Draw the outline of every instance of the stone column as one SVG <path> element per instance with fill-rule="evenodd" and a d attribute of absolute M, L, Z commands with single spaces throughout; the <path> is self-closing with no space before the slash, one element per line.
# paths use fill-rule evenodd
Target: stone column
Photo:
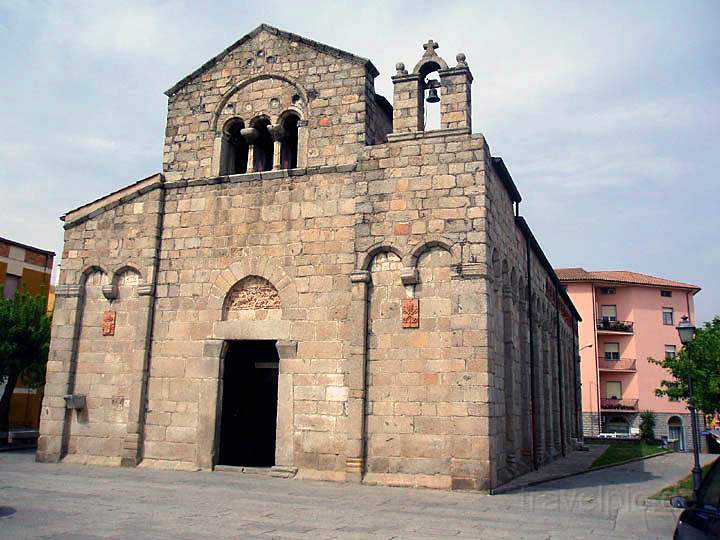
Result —
<path fill-rule="evenodd" d="M 248 148 L 247 165 L 246 169 L 247 173 L 252 173 L 257 171 L 255 171 L 254 162 L 254 145 L 249 145 Z"/>
<path fill-rule="evenodd" d="M 282 143 L 285 137 L 285 133 L 282 125 L 269 125 L 267 129 L 271 136 L 274 142 L 273 151 L 273 170 L 279 170 L 283 168 L 281 163 Z"/>
<path fill-rule="evenodd" d="M 82 320 L 83 298 L 83 287 L 76 285 L 57 285 L 56 290 L 56 301 L 52 324 L 52 336 L 41 415 L 41 421 L 36 460 L 42 462 L 59 462 L 66 450 L 68 433 L 72 410 L 66 409 L 64 395 L 72 392 L 74 386 L 77 346 Z"/>
<path fill-rule="evenodd" d="M 370 274 L 367 270 L 351 274 L 352 292 L 350 324 L 352 329 L 352 333 L 350 341 L 350 351 L 346 373 L 346 384 L 349 390 L 348 401 L 348 424 L 346 454 L 346 480 L 353 482 L 361 482 L 364 472 L 366 446 L 365 441 L 366 389 L 367 333 L 367 299 Z"/>
<path fill-rule="evenodd" d="M 145 406 L 149 373 L 149 361 L 150 357 L 154 302 L 154 288 L 151 284 L 137 287 L 138 301 L 135 338 L 133 350 L 129 352 L 128 368 L 130 373 L 129 404 L 126 434 L 123 444 L 121 466 L 135 467 L 141 459 L 142 440 L 144 428 Z"/>
<path fill-rule="evenodd" d="M 248 145 L 248 160 L 246 169 L 248 173 L 256 172 L 254 164 L 254 143 L 258 140 L 259 136 L 258 129 L 251 127 L 241 129 L 241 136 L 244 138 Z"/>

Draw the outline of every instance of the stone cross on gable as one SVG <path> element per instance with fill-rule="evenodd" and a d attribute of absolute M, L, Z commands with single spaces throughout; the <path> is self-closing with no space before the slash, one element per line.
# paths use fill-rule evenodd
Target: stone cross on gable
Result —
<path fill-rule="evenodd" d="M 423 47 L 425 50 L 424 56 L 435 56 L 436 54 L 435 49 L 439 48 L 439 44 L 431 39 L 429 39 L 427 43 L 423 44 Z"/>

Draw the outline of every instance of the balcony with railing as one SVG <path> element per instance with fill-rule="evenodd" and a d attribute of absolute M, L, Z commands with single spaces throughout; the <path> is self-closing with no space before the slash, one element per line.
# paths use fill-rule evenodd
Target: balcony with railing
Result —
<path fill-rule="evenodd" d="M 601 410 L 611 412 L 634 412 L 638 410 L 638 399 L 625 399 L 605 398 L 601 398 Z"/>
<path fill-rule="evenodd" d="M 613 333 L 632 334 L 634 331 L 634 325 L 632 321 L 626 321 L 612 320 L 607 318 L 597 319 L 596 326 L 598 333 Z"/>
<path fill-rule="evenodd" d="M 628 358 L 623 358 L 613 359 L 602 357 L 598 357 L 598 367 L 600 371 L 623 372 L 637 372 L 636 359 Z"/>

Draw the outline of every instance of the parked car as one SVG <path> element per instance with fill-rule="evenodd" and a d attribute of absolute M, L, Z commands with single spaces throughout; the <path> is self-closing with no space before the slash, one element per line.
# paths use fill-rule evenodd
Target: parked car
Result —
<path fill-rule="evenodd" d="M 673 536 L 674 540 L 704 540 L 709 539 L 720 540 L 720 458 L 718 458 L 708 472 L 701 484 L 696 501 L 690 501 L 684 497 L 676 496 L 671 499 L 671 505 L 676 508 L 685 508 L 680 516 Z"/>

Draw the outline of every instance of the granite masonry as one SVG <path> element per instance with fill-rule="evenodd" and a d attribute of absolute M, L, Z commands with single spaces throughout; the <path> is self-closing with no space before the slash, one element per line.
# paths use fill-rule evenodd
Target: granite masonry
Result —
<path fill-rule="evenodd" d="M 579 413 L 577 313 L 519 211 L 520 195 L 501 158 L 492 157 L 484 137 L 471 131 L 471 73 L 463 53 L 452 67 L 438 55 L 438 44 L 430 40 L 413 70 L 396 64 L 393 105 L 373 91 L 377 69 L 366 59 L 263 24 L 165 92 L 169 98 L 163 171 L 64 215 L 65 236 L 37 460 L 180 469 L 211 469 L 218 465 L 270 467 L 273 474 L 328 480 L 485 491 L 568 452 L 583 432 Z M 426 100 L 439 92 L 440 130 L 424 130 Z"/>

